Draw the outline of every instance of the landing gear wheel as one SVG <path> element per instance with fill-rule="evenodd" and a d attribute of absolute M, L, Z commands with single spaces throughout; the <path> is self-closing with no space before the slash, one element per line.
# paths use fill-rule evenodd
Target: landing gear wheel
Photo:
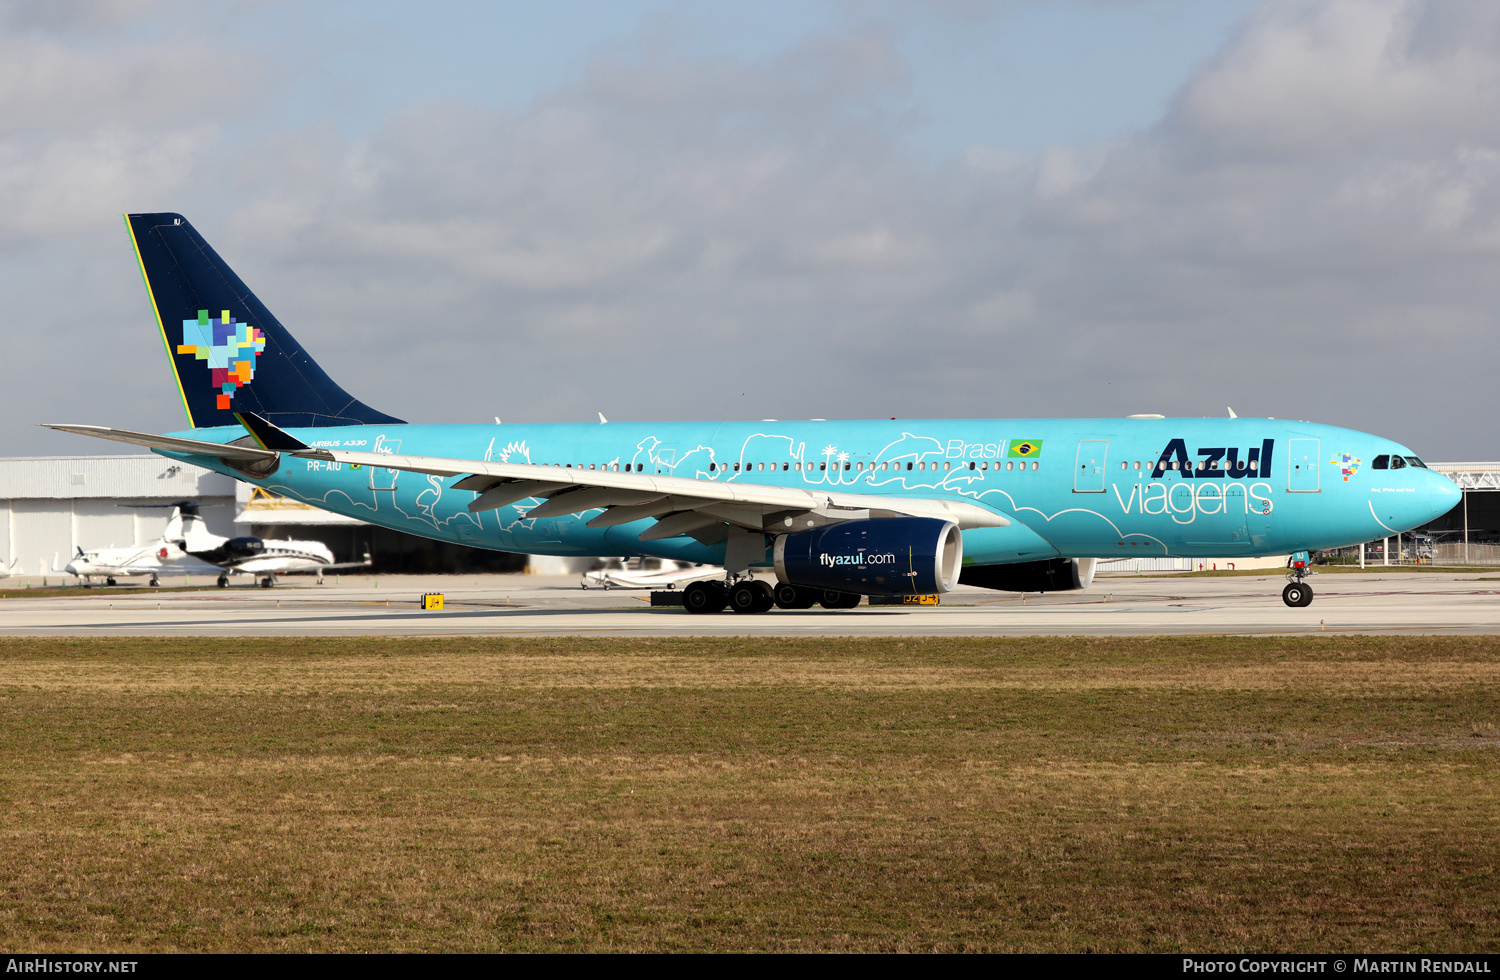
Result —
<path fill-rule="evenodd" d="M 216 583 L 218 588 L 227 588 L 229 583 L 227 576 L 222 575 L 217 578 Z"/>
<path fill-rule="evenodd" d="M 689 613 L 698 614 L 716 613 L 722 611 L 726 603 L 725 589 L 716 582 L 694 582 L 685 588 L 683 598 L 683 606 Z"/>
<path fill-rule="evenodd" d="M 825 609 L 848 609 L 857 607 L 862 599 L 861 595 L 841 592 L 836 590 L 823 590 L 818 601 Z"/>
<path fill-rule="evenodd" d="M 1283 590 L 1282 597 L 1285 604 L 1290 607 L 1305 607 L 1311 604 L 1313 597 L 1313 593 L 1310 587 L 1303 583 L 1289 583 Z"/>
<path fill-rule="evenodd" d="M 269 575 L 261 580 L 260 585 L 264 588 L 271 588 L 275 583 L 274 576 Z"/>
<path fill-rule="evenodd" d="M 770 587 L 765 583 L 756 581 L 741 582 L 730 590 L 728 596 L 728 604 L 736 613 L 762 613 L 768 611 L 776 603 Z"/>
<path fill-rule="evenodd" d="M 113 587 L 117 585 L 116 579 L 111 577 L 106 579 L 106 586 Z"/>
<path fill-rule="evenodd" d="M 159 587 L 159 581 L 157 576 L 153 575 L 149 580 L 149 587 L 154 588 Z"/>
<path fill-rule="evenodd" d="M 807 589 L 784 583 L 776 586 L 773 592 L 775 605 L 783 609 L 808 609 L 817 603 L 820 594 L 818 590 Z"/>

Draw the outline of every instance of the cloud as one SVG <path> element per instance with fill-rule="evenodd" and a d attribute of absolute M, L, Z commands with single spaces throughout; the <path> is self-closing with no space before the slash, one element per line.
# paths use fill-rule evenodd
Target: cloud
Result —
<path fill-rule="evenodd" d="M 0 24 L 13 30 L 90 35 L 118 30 L 170 6 L 185 6 L 170 0 L 0 0 Z"/>
<path fill-rule="evenodd" d="M 1494 139 L 1500 132 L 1500 7 L 1476 2 L 1439 3 L 1404 0 L 1333 0 L 1317 3 L 1280 1 L 1262 6 L 1240 34 L 1180 95 L 1172 120 L 1225 157 L 1248 159 L 1285 155 L 1301 161 L 1318 155 L 1398 149 L 1419 152 L 1437 142 Z"/>
<path fill-rule="evenodd" d="M 215 114 L 269 112 L 234 86 L 163 97 L 108 124 L 58 82 L 55 127 L 29 109 L 0 122 L 0 202 L 19 217 L 11 241 L 49 244 L 16 275 L 7 331 L 48 319 L 81 343 L 89 316 L 127 324 L 135 343 L 101 364 L 28 352 L 36 377 L 79 376 L 70 403 L 95 420 L 162 429 L 179 425 L 155 338 L 116 285 L 50 313 L 48 295 L 98 264 L 129 267 L 116 233 L 97 237 L 84 216 L 124 198 L 185 212 L 337 379 L 369 404 L 420 421 L 664 418 L 1058 416 L 1144 412 L 1287 415 L 1353 425 L 1408 440 L 1427 455 L 1477 457 L 1500 450 L 1484 418 L 1498 407 L 1487 365 L 1498 359 L 1494 263 L 1500 242 L 1499 19 L 1489 3 L 1413 0 L 1267 2 L 1188 80 L 1157 125 L 1098 144 L 1051 147 L 1036 155 L 980 146 L 935 163 L 906 140 L 911 72 L 891 31 L 862 21 L 763 59 L 704 58 L 638 43 L 601 51 L 583 75 L 515 112 L 429 99 L 401 106 L 374 132 L 352 138 L 327 124 L 258 125 L 254 141 L 227 137 Z M 146 71 L 148 48 L 123 42 L 92 87 Z M 126 404 L 96 397 L 122 369 L 140 380 Z M 78 450 L 22 434 L 13 424 L 6 437 L 37 452 Z M 43 388 L 23 389 L 26 419 L 42 420 Z M 48 215 L 72 216 L 49 232 Z"/>
<path fill-rule="evenodd" d="M 0 138 L 20 133 L 105 125 L 169 125 L 219 114 L 239 115 L 260 95 L 264 75 L 258 63 L 242 54 L 167 43 L 129 44 L 102 51 L 69 46 L 47 39 L 9 38 L 0 39 Z"/>

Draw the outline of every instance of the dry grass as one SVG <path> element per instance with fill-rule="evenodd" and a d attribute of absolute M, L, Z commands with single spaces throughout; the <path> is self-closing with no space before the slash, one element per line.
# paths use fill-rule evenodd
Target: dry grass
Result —
<path fill-rule="evenodd" d="M 1500 638 L 1346 638 L 1268 640 L 203 640 L 0 640 L 0 936 L 8 948 L 194 950 L 869 950 L 1492 949 L 1500 938 L 1497 750 L 1500 746 Z"/>

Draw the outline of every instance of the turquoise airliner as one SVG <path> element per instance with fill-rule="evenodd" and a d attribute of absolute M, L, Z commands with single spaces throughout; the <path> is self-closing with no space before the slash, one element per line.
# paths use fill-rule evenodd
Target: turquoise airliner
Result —
<path fill-rule="evenodd" d="M 1131 418 L 423 425 L 406 423 L 367 406 L 334 383 L 186 220 L 176 213 L 127 214 L 127 225 L 191 428 L 167 436 L 77 424 L 53 428 L 133 443 L 374 525 L 479 548 L 564 556 L 654 556 L 724 566 L 726 579 L 689 585 L 683 603 L 694 613 L 856 605 L 860 597 L 942 593 L 961 583 L 1018 592 L 1087 588 L 1099 558 L 1266 556 L 1345 546 L 1409 530 L 1449 511 L 1461 497 L 1453 482 L 1427 469 L 1412 450 L 1376 435 L 1306 422 L 1247 418 Z M 1287 605 L 1308 605 L 1313 594 L 1295 570 L 1282 596 Z"/>

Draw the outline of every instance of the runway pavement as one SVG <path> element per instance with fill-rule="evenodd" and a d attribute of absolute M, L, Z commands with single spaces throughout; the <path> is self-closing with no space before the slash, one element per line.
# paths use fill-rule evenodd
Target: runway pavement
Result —
<path fill-rule="evenodd" d="M 352 576 L 317 587 L 310 579 L 286 579 L 275 589 L 244 587 L 158 593 L 142 588 L 108 594 L 78 588 L 49 599 L 14 594 L 0 601 L 0 636 L 197 635 L 612 635 L 664 636 L 1177 635 L 1360 633 L 1457 635 L 1500 633 L 1500 572 L 1493 575 L 1398 572 L 1320 575 L 1310 580 L 1317 597 L 1309 608 L 1289 609 L 1280 600 L 1283 576 L 1196 578 L 1101 577 L 1087 592 L 1024 596 L 963 587 L 945 596 L 939 607 L 862 607 L 852 610 L 773 611 L 767 614 L 691 616 L 679 608 L 651 609 L 646 592 L 581 590 L 575 579 L 522 576 Z M 417 597 L 430 590 L 446 594 L 445 610 L 422 611 Z"/>

